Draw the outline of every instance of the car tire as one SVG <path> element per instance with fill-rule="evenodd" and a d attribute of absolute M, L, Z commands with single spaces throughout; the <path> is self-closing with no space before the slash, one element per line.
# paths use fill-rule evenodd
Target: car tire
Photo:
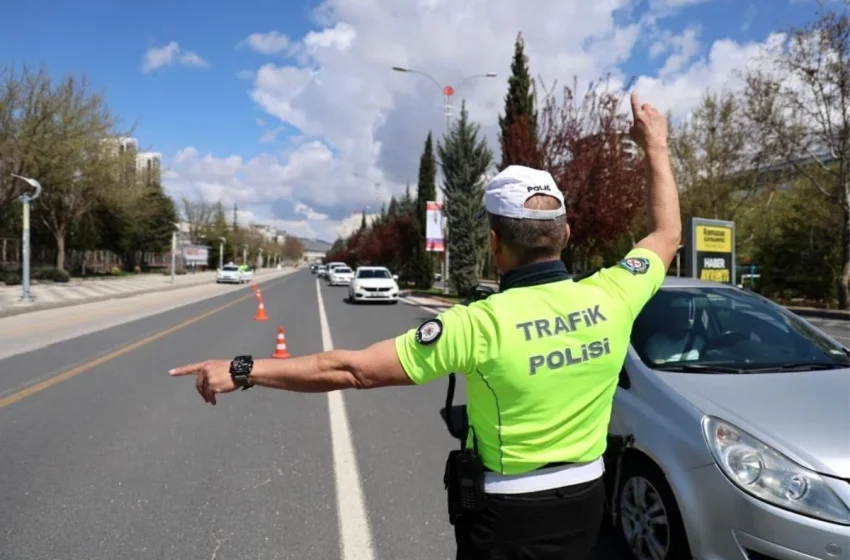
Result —
<path fill-rule="evenodd" d="M 615 524 L 615 531 L 620 544 L 627 557 L 636 560 L 649 554 L 648 547 L 656 543 L 656 551 L 662 560 L 692 560 L 686 532 L 675 497 L 662 471 L 648 459 L 638 456 L 624 458 L 617 499 L 617 520 Z M 666 523 L 650 523 L 652 519 L 659 520 L 666 519 Z"/>

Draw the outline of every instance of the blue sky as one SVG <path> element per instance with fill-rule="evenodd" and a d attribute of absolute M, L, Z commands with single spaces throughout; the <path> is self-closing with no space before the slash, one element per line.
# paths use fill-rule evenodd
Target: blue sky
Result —
<path fill-rule="evenodd" d="M 46 66 L 54 76 L 85 72 L 93 86 L 106 92 L 111 105 L 145 148 L 161 152 L 169 169 L 164 182 L 171 193 L 239 203 L 244 219 L 273 223 L 298 234 L 332 239 L 360 217 L 351 215 L 368 205 L 370 211 L 404 188 L 405 180 L 415 181 L 419 152 L 427 130 L 443 133 L 441 98 L 427 80 L 389 71 L 394 64 L 420 68 L 449 83 L 471 73 L 497 71 L 496 80 L 473 80 L 463 92 L 471 112 L 495 147 L 495 118 L 501 106 L 515 33 L 525 33 L 533 73 L 565 84 L 576 74 L 584 82 L 612 70 L 616 79 L 635 75 L 644 100 L 684 116 L 706 88 L 722 87 L 732 69 L 744 67 L 756 48 L 771 33 L 810 18 L 815 5 L 810 0 L 598 0 L 594 1 L 538 0 L 532 14 L 517 0 L 256 0 L 197 3 L 154 0 L 134 5 L 97 0 L 75 1 L 7 2 L 3 18 L 15 23 L 5 26 L 0 52 L 3 64 Z M 146 53 L 153 53 L 149 61 L 169 62 L 145 70 Z"/>

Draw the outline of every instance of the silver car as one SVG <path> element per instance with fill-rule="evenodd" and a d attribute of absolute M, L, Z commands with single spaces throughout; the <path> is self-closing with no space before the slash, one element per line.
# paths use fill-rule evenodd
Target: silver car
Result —
<path fill-rule="evenodd" d="M 634 558 L 660 560 L 781 560 L 850 559 L 850 351 L 807 322 L 763 297 L 731 286 L 671 277 L 641 312 L 634 325 L 631 345 L 616 391 L 606 456 L 606 475 L 614 529 Z"/>

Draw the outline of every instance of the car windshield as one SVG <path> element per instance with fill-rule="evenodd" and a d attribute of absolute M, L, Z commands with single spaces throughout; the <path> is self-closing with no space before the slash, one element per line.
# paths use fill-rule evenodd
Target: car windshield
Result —
<path fill-rule="evenodd" d="M 381 269 L 367 269 L 365 270 L 359 270 L 357 274 L 358 278 L 369 279 L 384 279 L 391 278 L 389 271 Z"/>
<path fill-rule="evenodd" d="M 697 288 L 666 288 L 661 290 L 647 303 L 635 322 L 631 337 L 632 345 L 644 364 L 655 369 L 689 372 L 721 372 L 734 373 L 826 369 L 848 366 L 848 356 L 841 346 L 814 330 L 809 324 L 759 296 L 740 290 L 725 288 L 701 287 Z"/>
<path fill-rule="evenodd" d="M 228 272 L 233 272 L 238 271 L 238 267 L 236 266 L 229 266 L 227 265 L 223 267 L 222 270 Z"/>
<path fill-rule="evenodd" d="M 350 268 L 337 267 L 334 271 L 335 273 L 340 274 L 349 274 L 352 272 Z"/>

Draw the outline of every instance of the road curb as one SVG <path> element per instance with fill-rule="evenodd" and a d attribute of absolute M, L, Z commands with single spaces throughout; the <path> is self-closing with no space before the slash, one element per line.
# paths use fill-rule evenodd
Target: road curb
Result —
<path fill-rule="evenodd" d="M 423 292 L 418 292 L 415 290 L 401 290 L 399 293 L 400 296 L 421 298 L 433 300 L 450 305 L 456 305 L 460 303 L 450 299 L 445 298 L 435 295 Z"/>
<path fill-rule="evenodd" d="M 850 321 L 850 311 L 840 310 L 824 309 L 786 306 L 786 309 L 802 317 L 806 317 L 838 320 L 845 321 Z"/>
<path fill-rule="evenodd" d="M 92 296 L 70 300 L 46 303 L 40 304 L 36 303 L 31 306 L 5 309 L 0 309 L 0 318 L 20 315 L 38 311 L 70 307 L 103 301 L 122 299 L 143 295 L 162 292 L 185 289 L 206 285 L 202 282 L 177 286 L 168 285 L 163 287 L 144 289 L 139 291 L 110 294 L 99 296 Z M 257 284 L 262 284 L 275 278 L 269 278 L 264 280 L 256 280 Z M 292 271 L 297 271 L 297 268 Z"/>

